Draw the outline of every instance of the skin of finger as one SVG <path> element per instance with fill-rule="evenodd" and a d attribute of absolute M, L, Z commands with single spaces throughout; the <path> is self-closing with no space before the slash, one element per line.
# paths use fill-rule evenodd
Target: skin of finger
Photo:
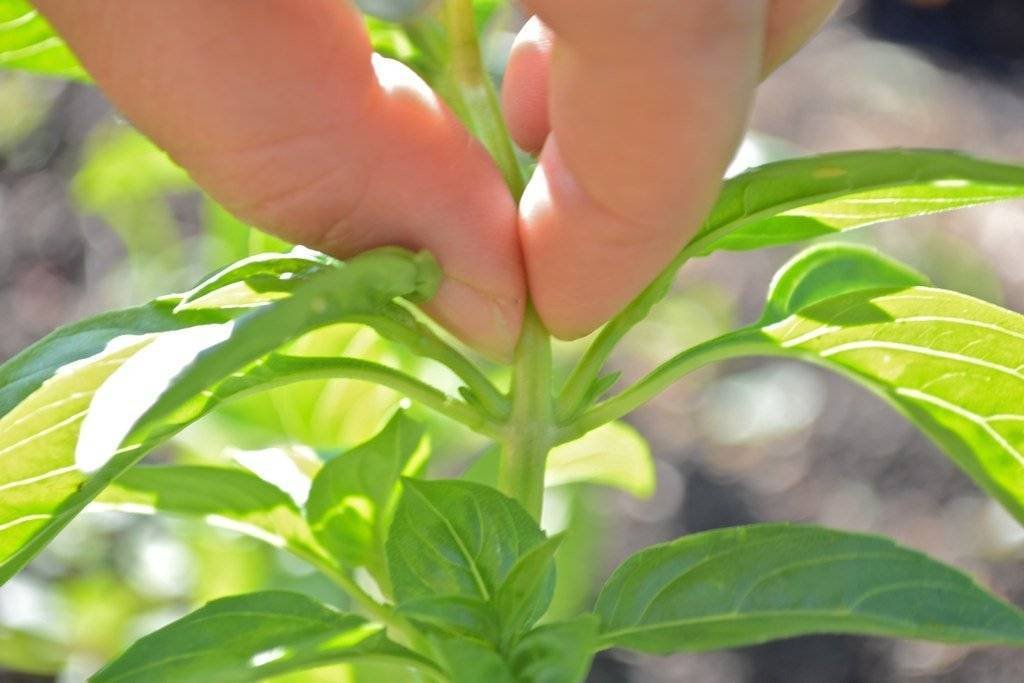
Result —
<path fill-rule="evenodd" d="M 447 276 L 430 312 L 462 338 L 497 357 L 509 354 L 521 322 L 525 286 L 516 232 L 516 208 L 496 168 L 483 150 L 415 74 L 397 63 L 372 57 L 360 14 L 339 0 L 177 0 L 168 3 L 131 0 L 41 0 L 37 3 L 123 114 L 181 164 L 212 196 L 242 218 L 293 241 L 344 256 L 384 243 L 431 250 L 439 259 Z"/>
<path fill-rule="evenodd" d="M 766 27 L 765 50 L 763 69 L 763 76 L 767 76 L 799 50 L 817 31 L 839 5 L 839 0 L 772 0 Z"/>
<path fill-rule="evenodd" d="M 753 93 L 760 75 L 767 3 L 755 0 L 695 1 L 651 0 L 640 9 L 609 0 L 535 0 L 528 5 L 556 34 L 550 73 L 550 112 L 552 132 L 521 207 L 520 234 L 526 259 L 531 294 L 545 324 L 559 337 L 573 338 L 585 334 L 620 310 L 673 256 L 698 227 L 719 189 L 720 180 L 744 129 Z"/>
<path fill-rule="evenodd" d="M 509 129 L 515 142 L 523 149 L 531 153 L 539 153 L 550 130 L 548 87 L 550 61 L 554 43 L 554 34 L 538 17 L 532 16 L 516 36 L 509 55 L 507 69 L 502 84 L 502 101 Z M 799 50 L 814 34 L 839 5 L 839 0 L 772 0 L 767 18 L 762 78 L 766 77 Z"/>
<path fill-rule="evenodd" d="M 510 134 L 520 148 L 532 154 L 539 153 L 550 130 L 548 111 L 549 96 L 548 89 L 548 77 L 554 36 L 538 17 L 534 16 L 529 19 L 517 35 L 510 52 L 507 67 L 502 84 L 502 106 Z"/>

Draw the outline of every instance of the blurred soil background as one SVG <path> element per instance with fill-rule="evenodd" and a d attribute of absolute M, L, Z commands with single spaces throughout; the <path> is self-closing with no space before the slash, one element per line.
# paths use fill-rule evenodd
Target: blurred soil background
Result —
<path fill-rule="evenodd" d="M 627 555 L 648 544 L 696 531 L 763 520 L 797 520 L 885 534 L 971 572 L 986 586 L 1024 606 L 1024 532 L 906 422 L 874 397 L 839 378 L 787 361 L 745 361 L 703 372 L 677 385 L 630 420 L 651 442 L 660 478 L 657 493 L 645 501 L 606 491 L 556 499 L 552 513 L 572 516 L 602 549 L 577 578 L 579 596 L 562 597 L 564 605 L 581 600 Z M 106 101 L 92 88 L 2 72 L 0 82 L 0 359 L 6 359 L 60 324 L 185 286 L 234 254 L 230 229 L 210 237 L 208 207 L 183 179 L 162 175 L 157 196 L 150 187 L 136 187 L 132 165 L 94 179 L 80 171 L 101 143 L 124 132 Z M 763 86 L 752 122 L 757 135 L 744 146 L 738 165 L 778 156 L 862 148 L 919 146 L 953 148 L 1024 164 L 1024 3 L 1020 0 L 848 0 L 826 30 Z M 0 590 L 0 625 L 55 629 L 80 652 L 59 677 L 72 682 L 125 642 L 180 613 L 189 600 L 276 583 L 306 581 L 295 568 L 246 542 L 179 523 L 148 519 L 115 520 L 99 515 L 76 524 L 27 574 Z M 654 658 L 612 652 L 598 657 L 591 682 L 856 683 L 918 682 L 1018 683 L 1024 679 L 1021 653 L 999 648 L 971 649 L 853 637 L 813 637 L 721 653 Z M 955 288 L 1024 313 L 1024 206 L 1016 202 L 871 228 L 853 235 L 923 270 L 940 286 Z M 615 363 L 631 378 L 681 348 L 757 318 L 770 276 L 795 250 L 782 248 L 754 253 L 718 255 L 686 266 L 674 295 L 634 335 Z M 55 679 L 0 672 L 0 683 Z"/>

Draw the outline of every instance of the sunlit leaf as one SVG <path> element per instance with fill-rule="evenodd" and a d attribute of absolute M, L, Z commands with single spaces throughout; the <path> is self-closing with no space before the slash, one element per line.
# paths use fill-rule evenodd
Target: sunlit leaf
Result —
<path fill-rule="evenodd" d="M 1024 518 L 1024 316 L 962 294 L 928 287 L 905 285 L 915 277 L 911 271 L 892 267 L 892 262 L 868 250 L 847 247 L 812 251 L 809 257 L 797 256 L 778 276 L 762 323 L 712 340 L 677 355 L 640 382 L 633 395 L 649 395 L 681 375 L 714 360 L 747 355 L 767 355 L 797 358 L 840 372 L 887 400 L 948 454 L 959 466 L 1021 522 Z M 780 320 L 779 314 L 792 309 L 796 300 L 806 305 Z M 833 268 L 838 255 L 846 266 Z M 844 272 L 857 274 L 844 280 Z M 852 265 L 859 258 L 866 263 Z"/>
<path fill-rule="evenodd" d="M 301 594 L 284 592 L 264 592 L 219 599 L 136 642 L 121 656 L 98 672 L 91 680 L 100 683 L 119 681 L 241 682 L 262 680 L 271 676 L 356 659 L 387 661 L 433 671 L 429 662 L 389 640 L 383 626 L 371 623 L 356 615 L 340 613 Z"/>
<path fill-rule="evenodd" d="M 987 203 L 1024 197 L 1024 167 L 985 161 L 954 152 L 935 150 L 883 150 L 829 154 L 776 162 L 750 170 L 727 181 L 707 221 L 685 250 L 691 255 L 702 255 L 718 250 L 747 250 L 785 244 L 895 219 L 923 215 Z"/>
<path fill-rule="evenodd" d="M 855 291 L 888 287 L 896 288 L 930 284 L 927 277 L 869 247 L 850 244 L 823 244 L 806 249 L 788 262 L 774 277 L 769 288 L 765 313 L 761 321 L 762 325 L 775 322 L 801 309 L 832 297 Z"/>
<path fill-rule="evenodd" d="M 289 549 L 305 558 L 317 554 L 315 542 L 298 506 L 285 492 L 246 471 L 212 466 L 172 465 L 168 466 L 142 466 L 133 468 L 123 474 L 98 497 L 92 508 L 146 514 L 155 512 L 193 518 L 257 538 L 276 547 Z"/>
<path fill-rule="evenodd" d="M 347 379 L 329 379 L 308 381 L 246 396 L 220 407 L 200 429 L 183 433 L 182 437 L 205 450 L 212 439 L 223 447 L 237 447 L 252 450 L 261 450 L 283 443 L 299 443 L 325 453 L 348 449 L 369 439 L 379 431 L 396 409 L 402 397 L 399 393 L 377 384 Z M 418 360 L 396 344 L 383 339 L 368 326 L 349 324 L 340 324 L 313 331 L 287 347 L 289 357 L 357 358 L 398 368 L 410 374 L 417 374 L 421 368 Z"/>
<path fill-rule="evenodd" d="M 900 270 L 888 259 L 854 247 L 836 247 L 796 257 L 780 271 L 766 307 L 766 320 L 772 321 L 788 311 L 790 315 L 760 328 L 753 336 L 752 343 L 775 355 L 790 355 L 838 370 L 886 398 L 943 448 L 962 468 L 1024 522 L 1024 316 L 955 292 L 912 286 L 913 272 Z M 836 268 L 836 255 L 847 265 Z"/>
<path fill-rule="evenodd" d="M 331 322 L 344 311 L 368 312 L 398 293 L 420 296 L 436 273 L 433 264 L 393 249 L 367 254 L 297 289 L 293 296 L 249 310 L 235 320 L 236 310 L 173 311 L 181 297 L 166 297 L 147 306 L 109 314 L 58 331 L 0 367 L 0 455 L 0 491 L 0 581 L 5 581 L 36 553 L 106 485 L 149 450 L 229 395 L 274 383 L 291 372 L 259 361 L 263 355 L 308 329 Z M 296 370 L 300 378 L 309 368 Z"/>
<path fill-rule="evenodd" d="M 423 440 L 424 430 L 400 410 L 377 436 L 328 462 L 314 478 L 306 508 L 306 514 L 315 535 L 322 545 L 342 562 L 350 566 L 366 566 L 377 576 L 385 577 L 384 544 L 387 528 L 397 493 L 399 479 L 410 467 L 419 468 L 427 451 L 413 460 Z"/>
<path fill-rule="evenodd" d="M 961 572 L 883 538 L 812 527 L 768 524 L 706 532 L 643 550 L 626 561 L 610 578 L 597 600 L 596 611 L 601 620 L 603 646 L 621 646 L 654 653 L 704 650 L 739 646 L 810 633 L 854 633 L 966 643 L 994 643 L 1024 646 L 1024 613 L 992 596 Z"/>
<path fill-rule="evenodd" d="M 232 285 L 244 283 L 248 289 L 267 292 L 291 290 L 304 277 L 323 268 L 337 265 L 337 261 L 320 253 L 301 247 L 297 247 L 288 253 L 261 253 L 250 256 L 219 270 L 184 294 L 177 310 L 210 307 L 209 296 Z M 243 299 L 238 305 L 248 305 Z"/>
<path fill-rule="evenodd" d="M 16 68 L 45 75 L 82 80 L 86 80 L 86 74 L 72 53 L 55 33 L 50 25 L 27 0 L 0 0 L 0 68 Z"/>
<path fill-rule="evenodd" d="M 593 430 L 579 439 L 554 448 L 549 455 L 545 479 L 546 486 L 556 486 L 574 483 L 592 483 L 621 489 L 641 498 L 645 498 L 653 493 L 656 481 L 653 458 L 648 443 L 635 429 L 621 422 L 612 422 Z"/>

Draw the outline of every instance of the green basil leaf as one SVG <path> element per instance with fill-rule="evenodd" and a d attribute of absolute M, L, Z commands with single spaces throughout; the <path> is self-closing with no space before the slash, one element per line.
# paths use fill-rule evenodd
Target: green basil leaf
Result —
<path fill-rule="evenodd" d="M 93 318 L 63 327 L 40 340 L 0 366 L 0 415 L 7 415 L 59 372 L 65 376 L 78 372 L 107 353 L 116 352 L 116 346 L 128 344 L 126 337 L 147 335 L 201 325 L 229 321 L 231 316 L 217 310 L 175 313 L 174 308 L 180 300 L 176 295 L 161 298 L 142 306 L 102 314 Z"/>
<path fill-rule="evenodd" d="M 398 608 L 398 612 L 418 622 L 421 626 L 425 625 L 447 635 L 469 638 L 486 643 L 498 643 L 501 637 L 500 618 L 493 605 L 478 598 L 458 595 L 422 597 L 404 601 Z"/>
<path fill-rule="evenodd" d="M 768 293 L 766 309 L 760 324 L 775 322 L 801 309 L 832 297 L 856 291 L 889 287 L 898 288 L 931 284 L 926 276 L 870 247 L 841 243 L 818 245 L 805 249 L 781 268 L 772 280 Z"/>
<path fill-rule="evenodd" d="M 441 642 L 439 646 L 444 657 L 447 680 L 451 683 L 480 683 L 484 680 L 488 683 L 521 683 L 514 678 L 510 669 L 499 653 L 484 644 L 468 639 L 449 639 Z"/>
<path fill-rule="evenodd" d="M 601 592 L 595 609 L 602 621 L 601 643 L 655 653 L 705 650 L 740 646 L 809 633 L 854 633 L 964 643 L 993 643 L 1024 646 L 1024 612 L 991 596 L 966 575 L 920 553 L 899 546 L 885 538 L 804 526 L 765 524 L 700 533 L 641 551 L 616 570 Z"/>
<path fill-rule="evenodd" d="M 231 285 L 246 283 L 250 289 L 267 292 L 280 291 L 289 291 L 295 287 L 286 285 L 295 277 L 301 278 L 325 267 L 337 266 L 338 262 L 334 259 L 323 254 L 301 247 L 296 247 L 288 253 L 279 253 L 273 252 L 256 254 L 235 262 L 211 275 L 190 291 L 185 293 L 176 309 L 209 307 L 209 302 L 200 303 L 204 298 Z M 244 301 L 239 305 L 245 305 Z"/>
<path fill-rule="evenodd" d="M 405 600 L 400 603 L 400 611 L 419 621 L 431 624 L 453 634 L 476 638 L 487 642 L 506 645 L 514 641 L 544 615 L 552 600 L 555 582 L 554 557 L 564 535 L 555 535 L 534 546 L 520 556 L 488 600 L 480 594 L 470 596 L 462 594 L 428 595 Z"/>
<path fill-rule="evenodd" d="M 97 497 L 91 508 L 146 514 L 156 512 L 199 519 L 213 525 L 239 532 L 293 552 L 303 557 L 314 556 L 320 552 L 298 506 L 284 491 L 243 470 L 209 466 L 178 465 L 134 467 L 123 474 Z"/>
<path fill-rule="evenodd" d="M 426 295 L 438 277 L 434 262 L 387 248 L 365 254 L 337 269 L 324 271 L 305 283 L 291 297 L 260 306 L 233 320 L 238 311 L 173 311 L 181 297 L 166 297 L 142 307 L 109 314 L 59 330 L 0 367 L 0 464 L 0 582 L 7 580 L 117 476 L 155 446 L 230 395 L 303 375 L 253 361 L 305 330 L 329 322 L 346 311 L 367 312 L 396 294 Z M 267 300 L 253 294 L 254 304 Z"/>
<path fill-rule="evenodd" d="M 497 590 L 492 602 L 502 624 L 504 642 L 512 642 L 542 617 L 551 603 L 555 584 L 554 557 L 563 539 L 562 534 L 550 537 L 521 556 Z"/>
<path fill-rule="evenodd" d="M 398 481 L 403 474 L 422 466 L 427 450 L 414 459 L 423 441 L 424 429 L 400 410 L 377 436 L 326 463 L 313 481 L 306 507 L 306 514 L 315 535 L 322 545 L 345 565 L 366 567 L 377 577 L 385 577 L 384 543 L 393 508 L 398 496 Z"/>
<path fill-rule="evenodd" d="M 646 498 L 653 493 L 656 482 L 653 458 L 648 443 L 641 434 L 624 422 L 611 422 L 589 432 L 577 440 L 555 447 L 549 455 L 545 478 L 546 486 L 556 486 L 575 483 L 592 483 L 621 489 L 639 498 Z"/>
<path fill-rule="evenodd" d="M 568 621 L 545 624 L 528 633 L 513 649 L 510 656 L 510 664 L 517 681 L 524 683 L 580 683 L 586 679 L 596 647 L 598 627 L 598 619 L 588 613 Z"/>
<path fill-rule="evenodd" d="M 727 181 L 707 221 L 684 250 L 691 255 L 704 255 L 717 250 L 748 250 L 791 243 L 890 220 L 928 214 L 1009 199 L 1024 197 L 1024 167 L 985 161 L 954 152 L 935 150 L 883 150 L 829 154 L 777 162 L 750 170 Z"/>
<path fill-rule="evenodd" d="M 377 314 L 397 296 L 415 295 L 421 286 L 420 258 L 393 248 L 364 253 L 339 267 L 320 271 L 296 289 L 290 297 L 261 307 L 228 323 L 198 327 L 164 334 L 122 366 L 95 395 L 76 446 L 76 461 L 85 470 L 98 470 L 126 448 L 136 448 L 148 440 L 164 438 L 198 417 L 205 406 L 204 393 L 302 334 L 347 318 Z"/>
<path fill-rule="evenodd" d="M 498 683 L 582 683 L 587 676 L 597 643 L 598 619 L 588 613 L 567 621 L 547 624 L 530 631 L 510 649 L 505 657 L 487 645 L 473 639 L 451 639 L 440 642 L 440 648 L 444 655 L 449 679 L 455 683 L 476 683 L 483 681 Z"/>
<path fill-rule="evenodd" d="M 399 604 L 419 598 L 438 596 L 467 596 L 490 602 L 521 556 L 545 541 L 544 533 L 518 503 L 489 487 L 464 481 L 425 481 L 403 478 L 403 494 L 396 510 L 386 545 L 388 565 L 395 596 Z"/>
<path fill-rule="evenodd" d="M 850 247 L 823 248 L 797 257 L 777 276 L 762 324 L 735 332 L 684 351 L 641 380 L 627 400 L 637 404 L 681 375 L 714 360 L 745 355 L 774 355 L 804 360 L 841 373 L 883 397 L 943 449 L 949 457 L 1022 523 L 1024 512 L 1024 316 L 960 293 L 920 286 L 906 286 L 915 276 L 872 252 Z M 835 269 L 835 257 L 847 264 Z M 778 316 L 804 304 L 780 320 Z M 847 281 L 842 276 L 844 272 L 854 273 Z"/>
<path fill-rule="evenodd" d="M 220 442 L 250 450 L 261 450 L 269 444 L 291 443 L 326 452 L 352 448 L 376 435 L 400 405 L 402 395 L 376 383 L 335 377 L 285 386 L 257 394 L 250 394 L 221 408 L 209 425 Z M 353 358 L 390 366 L 414 376 L 421 370 L 420 361 L 402 346 L 384 340 L 370 327 L 354 324 L 340 324 L 314 331 L 287 347 L 288 358 Z"/>
<path fill-rule="evenodd" d="M 776 322 L 761 327 L 748 337 L 754 354 L 759 346 L 767 354 L 796 357 L 837 371 L 861 383 L 890 402 L 944 450 L 970 476 L 1024 523 L 1024 316 L 958 293 L 923 287 L 886 287 L 851 291 L 820 299 L 810 287 L 801 296 L 811 304 Z M 804 282 L 821 282 L 825 295 L 836 291 L 827 259 L 818 264 L 825 272 L 818 276 L 798 258 L 792 264 Z M 768 310 L 786 311 L 789 303 L 769 301 Z M 777 279 L 791 279 L 786 270 Z"/>
<path fill-rule="evenodd" d="M 90 335 L 85 332 L 54 340 L 53 344 L 33 347 L 0 370 L 0 377 L 6 375 L 15 379 L 0 388 L 0 402 L 23 393 L 28 395 L 0 419 L 0 561 L 0 584 L 10 578 L 39 549 L 35 541 L 61 520 L 61 505 L 76 496 L 85 478 L 74 463 L 74 447 L 83 418 L 96 391 L 118 367 L 152 339 L 144 337 L 109 351 L 99 353 L 83 361 L 67 363 L 58 371 L 46 362 L 50 357 L 63 357 L 62 341 L 76 338 L 88 339 Z M 34 391 L 27 391 L 48 375 L 52 375 Z M 31 358 L 34 348 L 43 351 L 37 358 Z"/>
<path fill-rule="evenodd" d="M 0 0 L 0 68 L 14 68 L 51 76 L 81 80 L 88 78 L 84 70 L 64 43 L 55 33 L 50 25 L 27 0 Z"/>
<path fill-rule="evenodd" d="M 118 658 L 99 671 L 91 680 L 95 683 L 110 683 L 116 681 L 236 682 L 261 680 L 270 676 L 342 662 L 362 659 L 389 661 L 430 671 L 436 670 L 428 661 L 387 639 L 383 626 L 368 622 L 360 616 L 340 613 L 301 594 L 274 591 L 236 596 L 216 600 L 187 616 L 139 640 Z"/>

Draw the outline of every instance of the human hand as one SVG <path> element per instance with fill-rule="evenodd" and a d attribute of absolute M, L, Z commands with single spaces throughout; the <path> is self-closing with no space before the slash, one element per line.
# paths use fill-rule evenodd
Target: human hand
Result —
<path fill-rule="evenodd" d="M 288 239 L 343 257 L 384 243 L 431 250 L 447 275 L 429 310 L 446 328 L 485 351 L 506 356 L 518 335 L 527 288 L 545 324 L 558 336 L 577 337 L 598 326 L 628 302 L 671 258 L 700 225 L 743 130 L 754 90 L 761 77 L 803 43 L 837 0 L 646 0 L 627 9 L 612 0 L 532 0 L 526 3 L 550 28 L 534 18 L 517 40 L 502 95 L 512 135 L 526 150 L 541 151 L 541 163 L 518 209 L 489 157 L 416 75 L 400 64 L 372 56 L 359 13 L 340 0 L 172 0 L 35 0 L 119 109 L 187 170 L 206 191 L 240 217 Z"/>

